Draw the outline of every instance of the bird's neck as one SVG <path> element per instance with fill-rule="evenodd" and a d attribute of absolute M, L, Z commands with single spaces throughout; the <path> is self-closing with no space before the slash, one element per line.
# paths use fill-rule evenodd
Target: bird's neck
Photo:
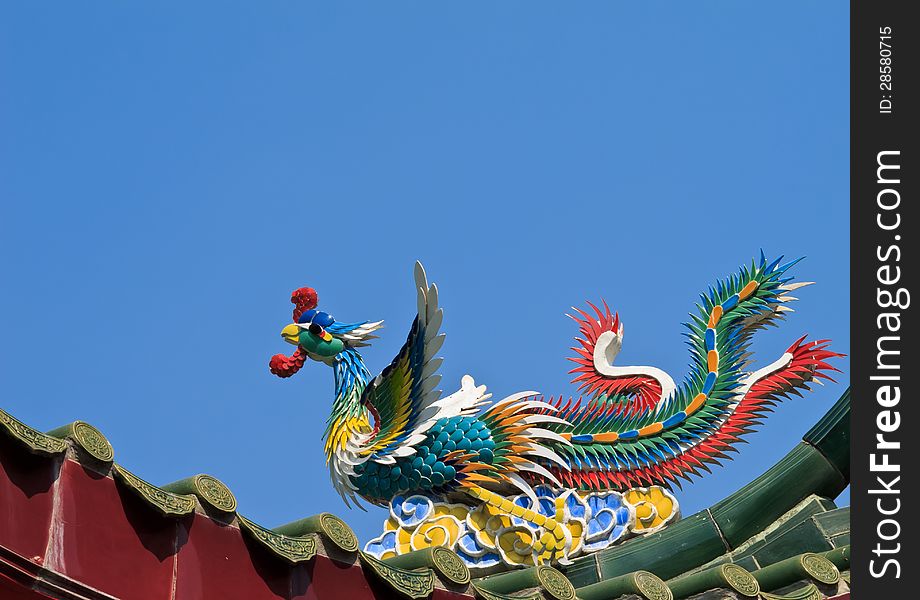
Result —
<path fill-rule="evenodd" d="M 370 379 L 371 375 L 359 353 L 355 349 L 347 348 L 335 357 L 333 365 L 335 381 L 335 397 L 331 413 L 326 425 L 324 436 L 327 460 L 338 451 L 345 450 L 349 442 L 360 436 L 365 436 L 370 430 L 367 412 L 361 401 L 362 395 Z"/>

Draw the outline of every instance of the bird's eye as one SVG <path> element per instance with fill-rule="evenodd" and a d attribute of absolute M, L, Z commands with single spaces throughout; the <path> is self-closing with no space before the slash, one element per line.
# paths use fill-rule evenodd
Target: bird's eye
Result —
<path fill-rule="evenodd" d="M 319 336 L 323 334 L 324 332 L 323 328 L 319 325 L 315 323 L 313 323 L 309 326 L 308 330 L 313 334 Z"/>
<path fill-rule="evenodd" d="M 297 321 L 302 324 L 311 322 L 317 314 L 317 312 L 315 309 L 311 309 L 304 312 Z"/>
<path fill-rule="evenodd" d="M 316 312 L 315 316 L 313 317 L 312 322 L 318 324 L 322 327 L 327 327 L 331 325 L 335 321 L 333 317 L 327 313 L 323 312 Z"/>

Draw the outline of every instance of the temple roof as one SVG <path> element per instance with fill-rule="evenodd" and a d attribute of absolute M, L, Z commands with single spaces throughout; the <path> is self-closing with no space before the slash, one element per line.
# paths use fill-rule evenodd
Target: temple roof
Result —
<path fill-rule="evenodd" d="M 0 596 L 14 598 L 125 598 L 158 599 L 217 598 L 349 598 L 410 598 L 506 600 L 510 598 L 576 600 L 716 598 L 811 599 L 849 597 L 849 507 L 837 508 L 832 500 L 849 484 L 849 390 L 791 451 L 769 470 L 727 498 L 656 533 L 641 536 L 556 568 L 544 566 L 495 573 L 472 580 L 464 563 L 449 549 L 431 548 L 381 561 L 363 552 L 349 525 L 327 512 L 273 528 L 256 523 L 241 514 L 232 491 L 217 478 L 203 473 L 165 485 L 154 485 L 114 461 L 115 451 L 102 433 L 82 420 L 43 434 L 0 409 Z"/>

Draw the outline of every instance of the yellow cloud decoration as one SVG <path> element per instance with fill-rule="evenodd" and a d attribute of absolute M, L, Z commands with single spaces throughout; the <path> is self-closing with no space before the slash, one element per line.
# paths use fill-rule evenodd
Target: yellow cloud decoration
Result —
<path fill-rule="evenodd" d="M 631 530 L 636 533 L 651 533 L 659 530 L 674 519 L 677 513 L 677 501 L 665 489 L 659 486 L 654 486 L 649 488 L 634 488 L 624 492 L 624 498 L 626 502 L 634 506 L 636 511 L 636 521 Z"/>
<path fill-rule="evenodd" d="M 424 496 L 396 497 L 390 502 L 390 517 L 385 521 L 383 534 L 365 544 L 365 551 L 379 558 L 386 558 L 426 548 L 439 546 L 453 549 L 472 570 L 485 569 L 498 564 L 521 567 L 552 562 L 565 563 L 578 556 L 598 551 L 633 536 L 657 531 L 679 518 L 679 506 L 675 497 L 664 487 L 633 488 L 622 492 L 580 492 L 537 486 L 534 498 L 524 495 L 506 498 L 501 509 L 484 503 L 474 506 L 436 502 Z M 545 517 L 542 526 L 508 514 L 509 507 L 515 505 L 532 510 Z"/>

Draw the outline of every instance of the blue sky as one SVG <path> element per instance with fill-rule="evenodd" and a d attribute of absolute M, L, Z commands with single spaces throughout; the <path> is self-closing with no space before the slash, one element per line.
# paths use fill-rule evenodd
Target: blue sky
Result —
<path fill-rule="evenodd" d="M 652 364 L 682 378 L 688 357 L 680 326 L 701 290 L 759 252 L 807 257 L 794 273 L 819 285 L 804 289 L 790 321 L 756 339 L 758 365 L 773 361 L 800 334 L 833 338 L 835 350 L 848 353 L 848 8 L 839 2 L 730 3 L 520 2 L 426 3 L 59 2 L 3 4 L 0 13 L 0 244 L 2 255 L 0 406 L 31 425 L 47 430 L 79 418 L 96 425 L 113 441 L 117 462 L 159 485 L 201 472 L 218 476 L 234 490 L 242 513 L 269 527 L 325 510 L 344 515 L 364 541 L 379 531 L 384 512 L 347 510 L 331 488 L 319 440 L 332 397 L 331 370 L 312 363 L 290 380 L 277 380 L 266 369 L 270 355 L 291 350 L 278 335 L 290 318 L 289 291 L 305 284 L 317 288 L 322 307 L 343 320 L 386 319 L 383 337 L 364 354 L 372 371 L 380 371 L 402 344 L 415 310 L 411 263 L 419 258 L 439 285 L 445 313 L 444 390 L 451 393 L 468 372 L 498 397 L 524 389 L 571 395 L 566 357 L 576 325 L 563 316 L 570 305 L 605 298 L 625 322 L 626 338 L 617 364 Z M 849 378 L 846 358 L 839 382 L 780 406 L 731 463 L 678 492 L 687 515 L 737 489 L 779 459 L 842 393 Z"/>

